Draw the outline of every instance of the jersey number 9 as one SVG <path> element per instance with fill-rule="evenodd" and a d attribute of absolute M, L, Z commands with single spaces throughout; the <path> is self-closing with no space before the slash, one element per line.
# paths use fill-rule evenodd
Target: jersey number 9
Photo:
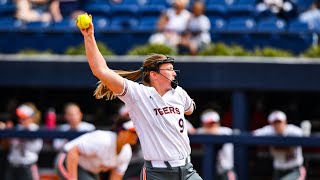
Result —
<path fill-rule="evenodd" d="M 178 124 L 179 122 L 180 132 L 181 133 L 183 133 L 184 129 L 184 122 L 182 118 L 180 118 Z"/>

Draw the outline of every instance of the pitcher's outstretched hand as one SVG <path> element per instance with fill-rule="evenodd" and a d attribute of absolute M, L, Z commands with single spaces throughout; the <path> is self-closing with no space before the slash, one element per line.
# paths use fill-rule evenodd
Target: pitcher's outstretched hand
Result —
<path fill-rule="evenodd" d="M 92 21 L 92 16 L 90 13 L 89 16 L 91 18 L 91 22 L 88 28 L 84 29 L 80 29 L 81 32 L 85 39 L 87 37 L 92 37 L 94 34 L 94 27 Z"/>

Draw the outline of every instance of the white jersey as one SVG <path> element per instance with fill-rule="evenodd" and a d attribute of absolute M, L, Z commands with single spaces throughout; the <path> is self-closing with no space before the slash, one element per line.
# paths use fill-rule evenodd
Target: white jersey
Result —
<path fill-rule="evenodd" d="M 271 146 L 270 150 L 274 160 L 273 163 L 274 168 L 278 170 L 283 170 L 290 169 L 295 167 L 300 166 L 303 164 L 303 157 L 302 150 L 301 146 L 287 147 L 283 147 Z M 302 129 L 294 125 L 290 124 L 286 126 L 283 136 L 297 136 L 302 137 L 303 135 Z M 276 136 L 276 133 L 274 129 L 271 125 L 268 125 L 264 127 L 253 131 L 253 134 L 257 136 Z"/>
<path fill-rule="evenodd" d="M 85 122 L 81 122 L 77 127 L 77 128 L 74 130 L 79 132 L 84 131 L 91 131 L 95 130 L 95 126 L 93 124 Z M 54 139 L 53 144 L 54 149 L 56 150 L 60 150 L 64 145 L 64 144 L 68 142 L 68 140 L 66 139 Z M 71 129 L 70 125 L 68 124 L 64 124 L 57 127 L 57 130 L 62 131 L 70 131 Z"/>
<path fill-rule="evenodd" d="M 64 146 L 64 150 L 67 152 L 75 146 L 77 146 L 79 150 L 80 154 L 79 159 L 79 165 L 86 170 L 94 173 L 98 173 L 103 171 L 107 171 L 112 169 L 116 169 L 119 174 L 124 174 L 130 162 L 132 156 L 132 152 L 131 147 L 129 144 L 124 145 L 121 150 L 119 154 L 117 154 L 116 149 L 116 140 L 117 136 L 116 132 L 108 131 L 97 130 L 92 132 L 84 134 L 73 140 L 69 142 Z"/>
<path fill-rule="evenodd" d="M 191 16 L 191 13 L 187 10 L 183 10 L 180 14 L 176 14 L 176 10 L 172 8 L 171 8 L 167 10 L 166 15 L 167 15 L 169 20 L 165 27 L 166 30 L 169 30 L 180 33 L 186 30 L 188 21 Z"/>
<path fill-rule="evenodd" d="M 145 160 L 157 160 L 162 161 L 177 160 L 187 158 L 191 152 L 190 144 L 185 121 L 184 112 L 190 109 L 193 104 L 193 102 L 185 90 L 178 86 L 176 89 L 172 89 L 167 92 L 161 97 L 153 87 L 150 87 L 125 79 L 124 92 L 118 96 L 125 104 L 129 111 L 129 115 L 135 126 L 141 145 Z"/>
<path fill-rule="evenodd" d="M 38 155 L 42 148 L 43 144 L 43 140 L 39 138 L 37 139 L 30 139 L 14 138 L 10 140 L 10 152 L 8 156 L 8 161 L 13 165 L 30 165 L 36 163 L 38 160 Z M 28 128 L 29 131 L 35 131 L 39 129 L 39 126 L 36 124 L 31 124 Z M 26 130 L 21 124 L 17 125 L 17 130 Z"/>
<path fill-rule="evenodd" d="M 211 41 L 210 30 L 211 26 L 209 18 L 205 15 L 201 15 L 199 16 L 192 16 L 188 23 L 187 29 L 192 32 L 199 32 L 199 35 L 192 37 L 192 41 L 197 42 L 197 44 L 203 43 L 204 44 L 209 44 Z"/>
<path fill-rule="evenodd" d="M 229 170 L 233 169 L 234 165 L 234 158 L 233 154 L 234 148 L 232 143 L 225 143 L 219 151 L 217 155 L 217 163 L 216 165 L 218 174 L 221 174 Z M 219 127 L 218 131 L 216 133 L 212 133 L 212 134 L 219 135 L 232 135 L 232 129 L 231 129 L 227 127 Z M 209 133 L 202 128 L 202 127 L 197 129 L 197 134 L 207 134 Z"/>

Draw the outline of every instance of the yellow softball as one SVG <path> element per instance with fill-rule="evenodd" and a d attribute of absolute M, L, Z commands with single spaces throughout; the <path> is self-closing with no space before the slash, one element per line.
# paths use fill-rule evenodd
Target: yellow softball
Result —
<path fill-rule="evenodd" d="M 77 17 L 76 24 L 80 29 L 84 29 L 88 28 L 91 22 L 91 19 L 89 15 L 85 13 L 86 14 L 82 14 Z"/>

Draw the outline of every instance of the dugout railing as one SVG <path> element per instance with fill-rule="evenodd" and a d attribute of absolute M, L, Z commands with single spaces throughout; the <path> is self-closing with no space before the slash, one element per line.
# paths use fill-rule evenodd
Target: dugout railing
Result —
<path fill-rule="evenodd" d="M 235 144 L 235 156 L 241 156 L 241 159 L 235 157 L 235 165 L 237 172 L 239 180 L 244 180 L 249 179 L 247 172 L 248 172 L 248 163 L 247 158 L 248 150 L 246 147 L 250 146 L 271 145 L 278 145 L 285 146 L 300 145 L 304 147 L 320 147 L 320 136 L 300 137 L 291 137 L 269 136 L 262 137 L 252 136 L 250 133 L 247 132 L 234 135 L 226 136 L 204 135 L 190 135 L 191 144 L 202 144 L 203 148 L 202 161 L 202 169 L 200 170 L 204 180 L 214 180 L 214 170 L 215 164 L 214 159 L 215 151 L 216 149 L 214 145 L 221 144 L 228 142 Z M 38 138 L 47 139 L 60 138 L 73 139 L 86 132 L 64 132 L 53 130 L 48 130 L 44 129 L 37 131 L 23 131 L 11 129 L 12 130 L 0 130 L 0 138 L 10 138 L 14 137 L 23 138 Z"/>

